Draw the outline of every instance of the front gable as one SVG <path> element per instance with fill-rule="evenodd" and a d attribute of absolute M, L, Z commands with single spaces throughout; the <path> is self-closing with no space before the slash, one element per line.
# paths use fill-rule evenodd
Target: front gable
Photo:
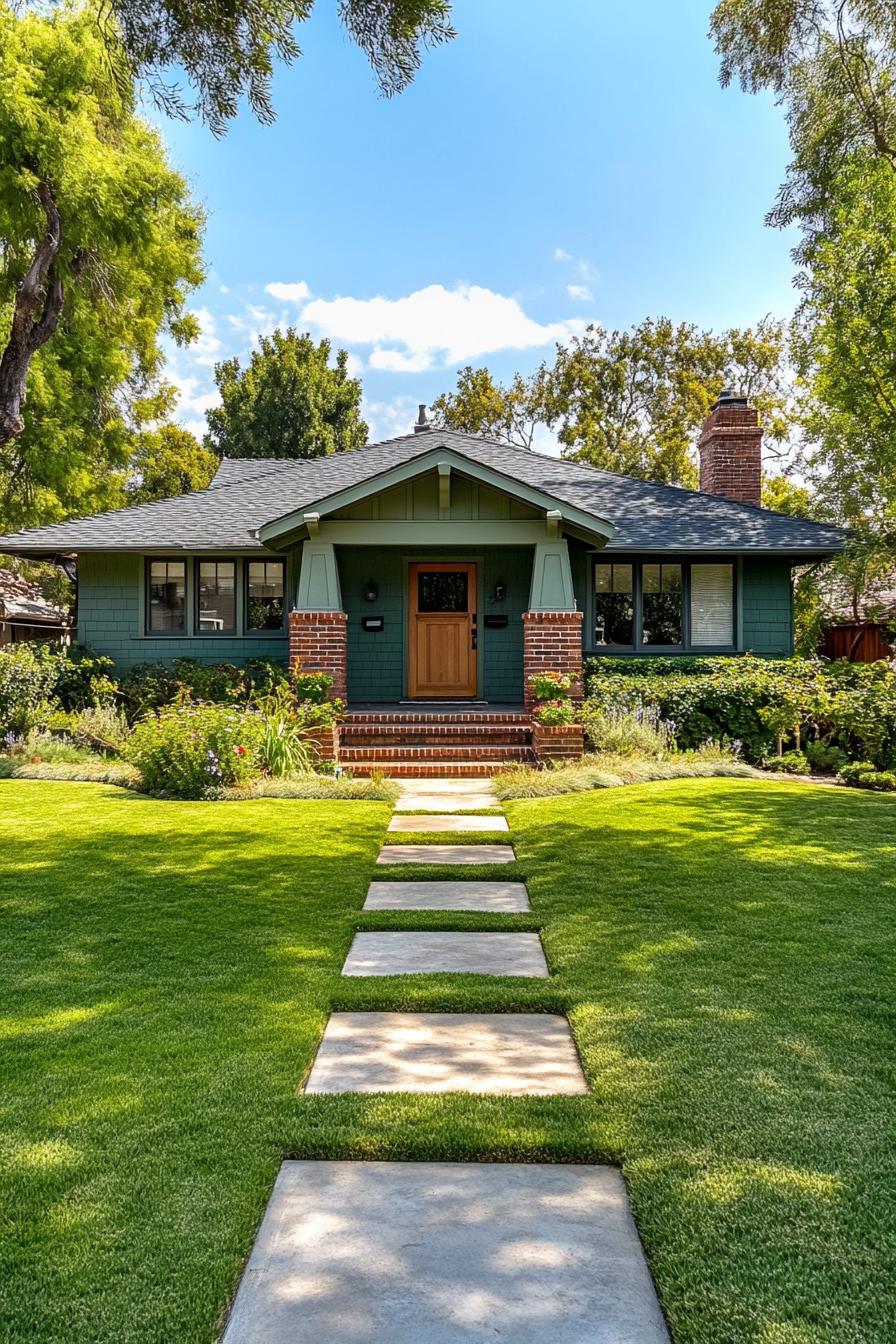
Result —
<path fill-rule="evenodd" d="M 485 541 L 487 528 L 498 528 L 502 540 L 532 541 L 564 531 L 603 548 L 617 529 L 605 519 L 450 448 L 440 446 L 265 523 L 256 534 L 263 545 L 278 549 L 325 535 L 334 542 L 411 542 L 425 539 L 466 544 L 480 532 Z"/>

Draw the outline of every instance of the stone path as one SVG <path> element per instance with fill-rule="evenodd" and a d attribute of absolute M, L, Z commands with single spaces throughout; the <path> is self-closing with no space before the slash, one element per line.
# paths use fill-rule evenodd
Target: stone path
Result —
<path fill-rule="evenodd" d="M 495 1344 L 668 1344 L 668 1337 L 618 1171 L 604 1166 L 288 1161 L 283 1163 L 240 1288 L 222 1344 Z"/>
<path fill-rule="evenodd" d="M 234 1305 L 222 1344 L 470 1344 L 502 1337 L 513 1344 L 668 1344 L 669 1339 L 618 1171 L 600 1166 L 284 1161 Z M 526 1097 L 585 1095 L 588 1087 L 566 1017 L 549 1013 L 332 1012 L 304 1089 L 309 1094 L 398 1092 L 484 1094 Z M 346 977 L 463 973 L 490 976 L 548 977 L 549 971 L 537 932 L 392 931 L 356 933 L 341 972 Z M 458 814 L 496 806 L 495 794 L 483 780 L 406 780 L 390 832 L 507 832 L 506 818 Z M 425 872 L 411 880 L 371 881 L 364 910 L 458 910 L 512 914 L 530 910 L 525 884 L 512 881 L 426 880 Z M 511 844 L 383 844 L 376 864 L 465 865 L 514 862 Z M 440 812 L 436 817 L 405 815 L 419 808 Z"/>
<path fill-rule="evenodd" d="M 510 845 L 423 845 L 383 845 L 376 861 L 379 865 L 404 864 L 488 864 L 513 862 L 516 856 Z"/>
<path fill-rule="evenodd" d="M 388 828 L 389 832 L 412 832 L 421 833 L 429 831 L 450 832 L 507 832 L 509 828 L 505 817 L 472 815 L 402 815 L 393 817 Z"/>
<path fill-rule="evenodd" d="M 363 909 L 456 910 L 490 911 L 496 913 L 513 913 L 528 912 L 530 908 L 527 890 L 524 883 L 487 881 L 375 881 L 370 883 Z"/>
<path fill-rule="evenodd" d="M 549 973 L 538 933 L 521 932 L 416 932 L 361 932 L 356 934 L 342 969 L 343 976 L 379 976 L 447 972 L 504 976 L 547 977 Z"/>
<path fill-rule="evenodd" d="M 517 1096 L 575 1095 L 587 1093 L 587 1086 L 566 1018 L 542 1013 L 450 1013 L 348 1012 L 331 1014 L 306 1087 L 308 1093 L 374 1092 L 387 1091 L 494 1093 Z"/>

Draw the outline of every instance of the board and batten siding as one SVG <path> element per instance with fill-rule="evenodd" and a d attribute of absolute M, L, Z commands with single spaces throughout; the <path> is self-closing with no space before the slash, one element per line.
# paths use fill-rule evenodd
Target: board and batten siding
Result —
<path fill-rule="evenodd" d="M 143 555 L 129 554 L 84 555 L 78 559 L 78 642 L 96 652 L 111 657 L 122 672 L 142 663 L 170 664 L 177 657 L 189 657 L 206 664 L 225 662 L 241 665 L 252 658 L 267 657 L 286 663 L 288 652 L 287 632 L 212 636 L 184 634 L 154 636 L 144 634 L 142 626 L 145 561 Z M 192 565 L 188 565 L 188 584 L 193 584 Z M 288 564 L 287 598 L 291 581 Z"/>

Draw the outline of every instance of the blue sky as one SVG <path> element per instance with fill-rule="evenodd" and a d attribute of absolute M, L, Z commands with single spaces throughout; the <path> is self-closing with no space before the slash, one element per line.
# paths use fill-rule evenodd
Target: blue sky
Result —
<path fill-rule="evenodd" d="M 213 364 L 231 353 L 245 356 L 260 332 L 291 324 L 346 347 L 364 384 L 366 414 L 374 438 L 408 430 L 417 404 L 453 386 L 461 364 L 487 364 L 499 377 L 530 370 L 590 320 L 617 327 L 659 313 L 713 327 L 752 323 L 767 313 L 785 316 L 794 308 L 789 237 L 762 223 L 788 163 L 784 120 L 770 99 L 719 88 L 716 59 L 706 35 L 711 6 L 694 0 L 642 0 L 624 7 L 601 0 L 454 0 L 455 42 L 427 54 L 414 86 L 389 102 L 380 96 L 366 62 L 338 27 L 333 0 L 318 0 L 317 13 L 299 32 L 305 56 L 275 78 L 276 125 L 261 127 L 246 109 L 219 142 L 200 124 L 163 123 L 172 156 L 209 212 L 206 254 L 210 278 L 193 300 L 204 330 L 199 344 L 172 357 L 171 373 L 181 389 L 180 418 L 201 434 L 214 393 Z"/>

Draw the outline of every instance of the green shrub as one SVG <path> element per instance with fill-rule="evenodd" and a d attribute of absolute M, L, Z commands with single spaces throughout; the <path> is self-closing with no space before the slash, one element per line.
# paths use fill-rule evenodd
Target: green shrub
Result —
<path fill-rule="evenodd" d="M 853 782 L 860 788 L 886 792 L 896 791 L 896 772 L 876 771 L 869 771 L 859 774 Z"/>
<path fill-rule="evenodd" d="M 541 726 L 564 726 L 572 724 L 576 718 L 571 701 L 567 699 L 556 699 L 539 702 L 534 712 L 534 717 Z"/>
<path fill-rule="evenodd" d="M 311 704 L 324 705 L 328 702 L 329 695 L 333 685 L 333 678 L 326 672 L 304 672 L 297 670 L 292 675 L 291 682 L 293 691 L 297 700 Z"/>
<path fill-rule="evenodd" d="M 53 691 L 54 699 L 63 710 L 81 710 L 114 704 L 118 691 L 118 682 L 114 674 L 114 661 L 109 657 L 93 653 L 87 649 L 77 646 L 62 652 L 57 665 L 57 676 Z"/>
<path fill-rule="evenodd" d="M 129 719 L 133 721 L 156 709 L 171 704 L 182 689 L 171 667 L 159 664 L 139 664 L 128 671 L 120 682 L 120 696 Z"/>
<path fill-rule="evenodd" d="M 662 718 L 658 709 L 652 706 L 637 706 L 631 709 L 599 706 L 586 702 L 582 716 L 587 744 L 594 752 L 609 752 L 621 755 L 641 754 L 658 758 L 676 749 L 672 725 Z"/>
<path fill-rule="evenodd" d="M 811 774 L 810 765 L 805 754 L 801 751 L 793 750 L 779 755 L 770 757 L 766 762 L 769 769 L 785 773 L 803 776 Z"/>
<path fill-rule="evenodd" d="M 873 773 L 875 768 L 872 762 L 866 761 L 857 761 L 848 763 L 840 767 L 838 775 L 843 782 L 851 784 L 855 783 L 861 775 Z"/>
<path fill-rule="evenodd" d="M 261 716 L 245 709 L 220 705 L 200 705 L 187 703 L 159 711 L 138 723 L 126 745 L 124 756 L 141 772 L 147 791 L 187 799 L 201 798 L 210 787 L 226 787 L 244 783 L 260 773 L 263 724 Z"/>
<path fill-rule="evenodd" d="M 0 736 L 22 736 L 31 728 L 45 723 L 53 708 L 52 698 L 59 673 L 59 665 L 63 655 L 58 646 L 17 643 L 0 650 Z"/>
<path fill-rule="evenodd" d="M 848 758 L 843 750 L 826 741 L 818 740 L 808 742 L 804 748 L 805 755 L 814 773 L 827 774 L 837 774 L 843 766 L 847 764 Z"/>
<path fill-rule="evenodd" d="M 529 679 L 529 684 L 536 701 L 543 702 L 569 698 L 572 685 L 572 680 L 569 676 L 556 671 L 546 671 L 541 673 L 533 674 Z"/>
<path fill-rule="evenodd" d="M 66 736 L 56 736 L 52 733 L 43 729 L 31 729 L 23 737 L 16 739 L 8 738 L 6 744 L 8 753 L 15 761 L 36 764 L 44 762 L 76 764 L 100 759 L 94 751 L 76 743 Z"/>
<path fill-rule="evenodd" d="M 599 709 L 650 706 L 675 725 L 677 746 L 689 749 L 710 738 L 741 741 L 747 759 L 762 761 L 791 739 L 793 747 L 819 735 L 851 757 L 864 756 L 883 768 L 896 763 L 896 669 L 887 663 L 859 664 L 795 658 L 774 660 L 747 655 L 723 658 L 589 659 L 586 682 L 588 702 Z"/>

